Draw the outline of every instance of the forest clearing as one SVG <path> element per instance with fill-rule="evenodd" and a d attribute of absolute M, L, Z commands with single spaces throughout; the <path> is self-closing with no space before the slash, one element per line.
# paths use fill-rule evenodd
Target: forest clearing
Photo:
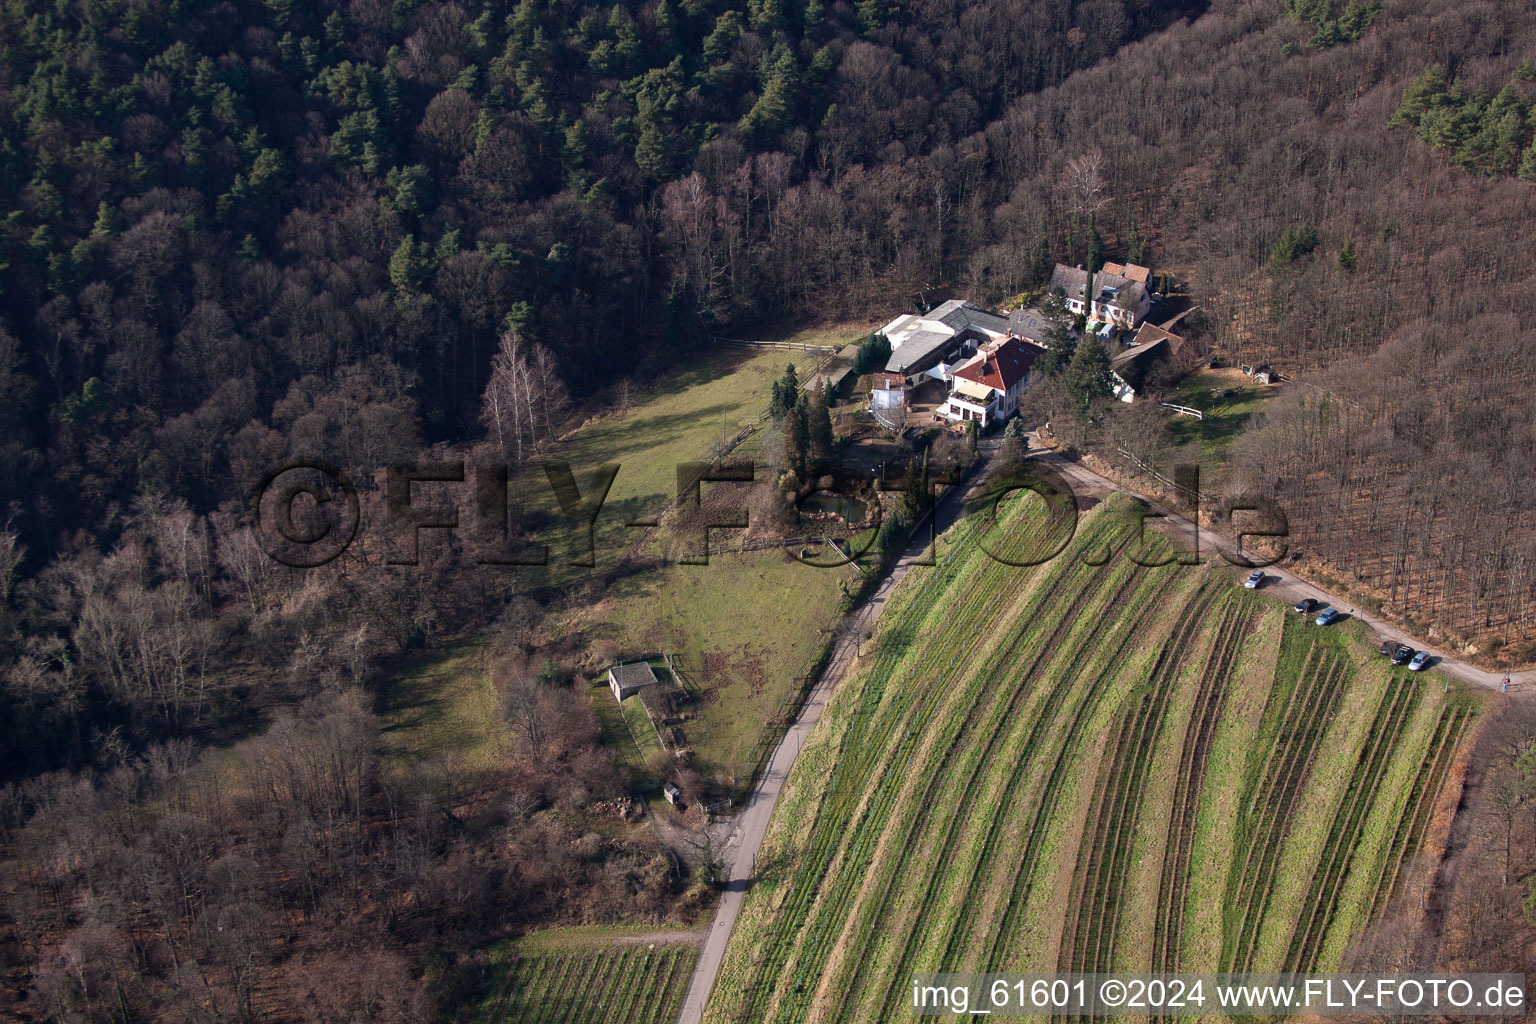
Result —
<path fill-rule="evenodd" d="M 776 547 L 739 551 L 743 531 L 710 530 L 708 565 L 682 562 L 677 548 L 699 542 L 680 527 L 674 510 L 680 466 L 710 462 L 742 431 L 747 435 L 731 457 L 761 459 L 762 414 L 771 386 L 792 363 L 808 372 L 820 356 L 800 351 L 709 346 L 687 372 L 635 391 L 623 407 L 584 423 L 559 441 L 547 458 L 568 461 L 583 495 L 589 495 L 589 478 L 604 462 L 620 465 L 594 528 L 595 568 L 550 565 L 548 578 L 579 598 L 538 628 L 541 643 L 580 649 L 602 662 L 640 652 L 669 652 L 690 689 L 701 693 L 685 732 L 700 771 L 737 780 L 749 779 L 758 740 L 767 722 L 779 715 L 819 651 L 823 634 L 837 618 L 852 569 L 820 569 L 797 563 Z M 551 489 L 542 487 L 529 498 L 528 518 L 549 527 L 552 561 L 565 562 L 559 509 Z M 705 483 L 703 499 L 719 490 L 726 500 L 749 504 L 751 489 L 774 474 L 764 463 L 757 484 Z M 806 329 L 795 337 L 827 338 L 822 330 Z M 650 529 L 625 525 L 653 518 L 660 524 Z M 771 614 L 743 615 L 747 609 L 768 610 Z"/>

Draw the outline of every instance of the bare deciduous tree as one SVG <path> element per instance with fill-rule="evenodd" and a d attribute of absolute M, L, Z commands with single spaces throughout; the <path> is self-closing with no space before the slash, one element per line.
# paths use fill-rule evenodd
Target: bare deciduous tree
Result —
<path fill-rule="evenodd" d="M 1106 163 L 1102 150 L 1096 147 L 1067 162 L 1058 183 L 1058 189 L 1066 198 L 1075 216 L 1079 230 L 1087 237 L 1092 232 L 1097 216 L 1112 202 L 1104 175 Z"/>
<path fill-rule="evenodd" d="M 492 361 L 491 375 L 482 399 L 481 421 L 491 433 L 504 455 L 521 465 L 523 460 L 525 433 L 523 411 L 527 404 L 527 367 L 520 353 L 517 331 L 511 330 L 501 336 L 499 348 Z"/>

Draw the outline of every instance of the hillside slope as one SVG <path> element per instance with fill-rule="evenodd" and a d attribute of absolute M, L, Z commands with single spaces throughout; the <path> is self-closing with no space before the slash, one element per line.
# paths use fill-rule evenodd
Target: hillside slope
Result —
<path fill-rule="evenodd" d="M 930 971 L 1331 970 L 1396 882 L 1399 866 L 1418 844 L 1445 765 L 1479 705 L 1473 699 L 1375 660 L 1350 630 L 1325 630 L 1237 587 L 1228 575 L 1178 564 L 1147 570 L 1122 557 L 1096 568 L 1084 560 L 1125 539 L 1127 505 L 1116 499 L 1091 512 L 1068 552 L 1033 572 L 1003 566 L 980 550 L 971 520 L 954 529 L 939 567 L 907 582 L 876 640 L 878 655 L 838 691 L 791 777 L 707 1014 L 707 1021 L 881 1021 L 905 1012 L 911 974 Z M 1028 528 L 1029 516 L 1018 513 L 991 533 Z"/>

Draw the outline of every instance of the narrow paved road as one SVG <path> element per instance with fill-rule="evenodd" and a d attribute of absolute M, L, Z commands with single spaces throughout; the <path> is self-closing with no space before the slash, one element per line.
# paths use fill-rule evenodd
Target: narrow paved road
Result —
<path fill-rule="evenodd" d="M 838 624 L 839 635 L 833 653 L 794 724 L 787 730 L 738 819 L 726 852 L 727 869 L 719 906 L 707 934 L 682 1010 L 678 1024 L 699 1024 L 723 960 L 726 947 L 746 893 L 756 857 L 767 830 L 771 814 L 791 770 L 807 738 L 821 716 L 828 699 L 858 653 L 861 638 L 872 631 L 892 592 L 913 565 L 923 562 L 930 540 L 930 529 L 920 525 L 912 542 L 871 596 Z M 963 512 L 964 500 L 979 484 L 985 473 L 985 465 L 979 466 L 967 486 L 947 489 L 936 504 L 937 527 L 933 535 L 941 534 Z"/>
<path fill-rule="evenodd" d="M 1273 594 L 1291 604 L 1308 597 L 1336 608 L 1362 621 L 1380 638 L 1405 643 L 1416 649 L 1429 651 L 1434 658 L 1431 666 L 1468 684 L 1501 691 L 1505 674 L 1483 670 L 1459 660 L 1354 605 L 1290 571 L 1271 566 L 1264 569 L 1265 581 L 1260 592 Z M 1035 459 L 1045 462 L 1062 474 L 1078 494 L 1102 498 L 1115 491 L 1135 495 L 1166 516 L 1165 522 L 1171 531 L 1191 543 L 1197 531 L 1201 561 L 1216 559 L 1223 564 L 1219 551 L 1234 552 L 1236 547 L 1231 539 L 1195 524 L 1188 519 L 1148 496 L 1107 478 L 1054 452 L 1036 450 Z M 1536 680 L 1536 671 L 1509 673 L 1511 693 L 1531 693 Z M 1232 565 L 1232 571 L 1246 575 L 1249 570 Z"/>

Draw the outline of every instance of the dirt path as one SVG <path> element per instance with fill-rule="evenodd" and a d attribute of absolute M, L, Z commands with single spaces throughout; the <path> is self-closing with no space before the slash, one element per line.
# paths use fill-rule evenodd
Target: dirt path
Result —
<path fill-rule="evenodd" d="M 1497 691 L 1503 689 L 1504 673 L 1483 670 L 1454 658 L 1395 626 L 1357 607 L 1290 571 L 1271 566 L 1264 568 L 1265 582 L 1260 590 L 1293 604 L 1304 598 L 1311 598 L 1363 621 L 1379 638 L 1404 643 L 1419 650 L 1429 651 L 1433 658 L 1432 667 L 1467 683 Z M 1172 533 L 1189 543 L 1193 542 L 1197 528 L 1190 520 L 1150 497 L 1107 478 L 1053 451 L 1041 452 L 1037 449 L 1034 458 L 1046 463 L 1063 475 L 1079 495 L 1089 495 L 1102 498 L 1115 491 L 1135 495 L 1166 516 L 1164 522 Z M 1221 565 L 1220 551 L 1234 552 L 1236 548 L 1231 539 L 1200 526 L 1197 533 L 1201 561 L 1217 560 Z M 1509 673 L 1511 695 L 1528 695 L 1536 691 L 1536 670 Z M 1231 571 L 1247 576 L 1248 570 L 1232 565 Z"/>
<path fill-rule="evenodd" d="M 774 807 L 808 735 L 819 720 L 827 701 L 858 653 L 860 642 L 873 628 L 893 591 L 913 565 L 922 562 L 929 545 L 929 529 L 920 525 L 911 544 L 872 595 L 840 623 L 833 653 L 798 717 L 781 740 L 738 820 L 725 854 L 726 868 L 720 903 L 704 943 L 678 1024 L 700 1024 L 751 877 L 755 858 L 765 836 Z M 950 488 L 940 498 L 934 511 L 938 519 L 934 535 L 940 535 L 962 512 L 965 498 L 984 479 L 985 465 L 980 465 L 965 488 Z"/>

